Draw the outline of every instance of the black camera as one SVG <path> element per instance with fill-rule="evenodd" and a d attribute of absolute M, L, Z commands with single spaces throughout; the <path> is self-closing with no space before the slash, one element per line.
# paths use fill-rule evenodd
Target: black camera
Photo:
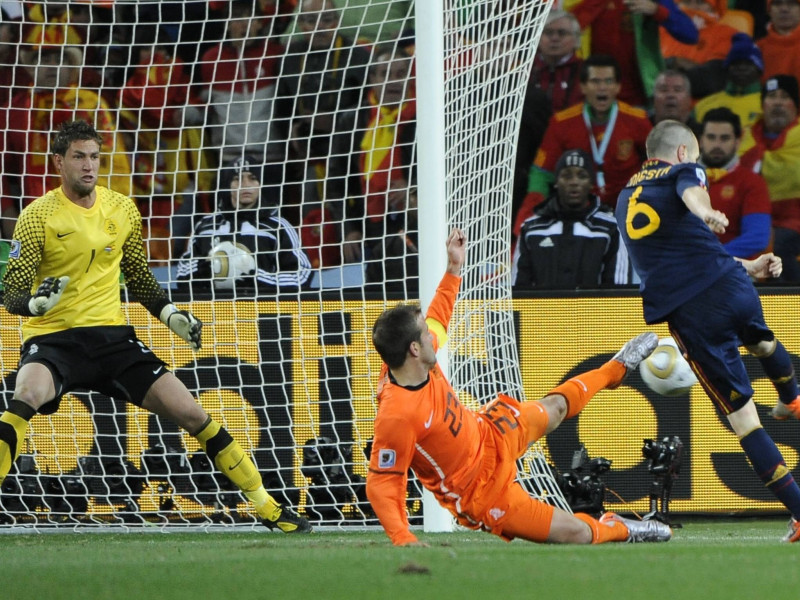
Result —
<path fill-rule="evenodd" d="M 42 507 L 44 491 L 39 480 L 39 471 L 34 456 L 29 454 L 21 454 L 15 462 L 10 473 L 2 483 L 0 499 L 0 508 L 4 518 L 0 522 L 14 522 L 13 514 L 32 514 Z"/>
<path fill-rule="evenodd" d="M 557 476 L 557 483 L 572 511 L 576 513 L 585 513 L 598 517 L 605 512 L 604 504 L 606 487 L 600 476 L 610 470 L 612 461 L 601 457 L 590 459 L 583 443 L 573 454 L 571 469 Z"/>
<path fill-rule="evenodd" d="M 89 455 L 79 457 L 76 474 L 82 479 L 87 490 L 98 502 L 109 504 L 121 504 L 125 507 L 121 511 L 123 520 L 129 519 L 135 521 L 138 508 L 136 500 L 141 494 L 144 487 L 144 480 L 140 471 L 134 464 L 120 456 L 103 456 Z"/>
<path fill-rule="evenodd" d="M 312 481 L 307 491 L 306 513 L 313 519 L 344 519 L 342 508 L 346 505 L 350 505 L 365 515 L 369 510 L 369 504 L 366 497 L 366 483 L 362 476 L 352 473 L 352 445 L 337 445 L 332 439 L 325 436 L 308 440 L 303 447 L 303 462 L 301 468 L 301 473 Z"/>
<path fill-rule="evenodd" d="M 665 437 L 661 442 L 650 439 L 645 439 L 642 451 L 643 456 L 649 460 L 648 470 L 654 474 L 669 473 L 677 476 L 680 470 L 683 447 L 683 444 L 677 436 Z"/>
<path fill-rule="evenodd" d="M 648 469 L 654 476 L 654 480 L 651 486 L 650 497 L 650 512 L 642 518 L 645 520 L 654 519 L 676 528 L 681 526 L 671 521 L 669 510 L 669 503 L 674 480 L 679 475 L 682 461 L 683 445 L 678 436 L 665 437 L 660 441 L 649 439 L 643 439 L 642 455 L 648 460 Z"/>
<path fill-rule="evenodd" d="M 220 509 L 220 513 L 212 516 L 212 520 L 221 520 L 226 517 L 236 519 L 237 514 L 234 510 L 241 501 L 241 495 L 235 484 L 216 469 L 205 452 L 200 451 L 190 456 L 188 460 L 191 471 L 191 480 L 194 490 L 188 496 L 201 504 Z M 222 510 L 226 507 L 232 511 L 229 515 L 225 516 Z"/>

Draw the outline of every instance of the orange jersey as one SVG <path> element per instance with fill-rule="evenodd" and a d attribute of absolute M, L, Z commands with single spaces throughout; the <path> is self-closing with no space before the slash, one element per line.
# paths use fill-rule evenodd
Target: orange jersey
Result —
<path fill-rule="evenodd" d="M 463 406 L 438 365 L 431 369 L 427 381 L 418 388 L 405 388 L 394 382 L 385 364 L 382 369 L 378 389 L 378 411 L 375 423 L 375 433 L 367 483 L 367 495 L 383 527 L 395 545 L 415 541 L 416 537 L 410 532 L 405 505 L 408 468 L 412 468 L 422 484 L 433 493 L 441 504 L 468 526 L 481 526 L 478 522 L 466 518 L 466 507 L 472 506 L 472 494 L 476 487 L 486 483 L 482 470 L 484 453 L 495 457 L 496 443 L 491 431 L 493 426 L 484 418 Z M 432 332 L 443 332 L 449 323 L 461 278 L 446 274 L 440 284 L 428 310 L 427 318 Z M 512 480 L 516 473 L 512 467 L 502 478 L 504 485 Z"/>

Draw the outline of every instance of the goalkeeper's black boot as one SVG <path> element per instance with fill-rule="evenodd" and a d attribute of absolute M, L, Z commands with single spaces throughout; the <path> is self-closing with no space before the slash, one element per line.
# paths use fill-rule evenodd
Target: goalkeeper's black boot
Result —
<path fill-rule="evenodd" d="M 262 523 L 269 529 L 277 529 L 285 533 L 309 533 L 313 530 L 311 525 L 307 519 L 298 515 L 290 508 L 286 506 L 281 506 L 281 512 L 275 520 L 262 519 Z"/>

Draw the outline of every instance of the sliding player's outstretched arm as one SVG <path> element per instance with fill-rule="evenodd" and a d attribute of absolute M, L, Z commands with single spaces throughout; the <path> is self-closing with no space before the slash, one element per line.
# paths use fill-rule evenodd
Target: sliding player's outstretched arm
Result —
<path fill-rule="evenodd" d="M 401 546 L 418 543 L 417 537 L 410 531 L 406 506 L 407 475 L 411 460 L 415 440 L 408 422 L 391 413 L 379 415 L 375 423 L 375 435 L 366 486 L 367 497 L 384 530 L 394 545 Z"/>
<path fill-rule="evenodd" d="M 463 231 L 455 227 L 449 235 L 446 243 L 447 247 L 448 261 L 446 272 L 439 285 L 428 309 L 426 316 L 426 321 L 430 329 L 436 336 L 439 348 L 447 341 L 447 331 L 460 285 L 462 268 L 465 260 L 466 246 L 466 237 Z"/>

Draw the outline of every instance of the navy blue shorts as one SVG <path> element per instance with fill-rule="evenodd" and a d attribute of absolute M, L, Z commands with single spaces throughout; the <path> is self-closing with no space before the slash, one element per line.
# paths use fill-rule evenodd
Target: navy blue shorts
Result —
<path fill-rule="evenodd" d="M 25 342 L 20 351 L 19 367 L 29 363 L 41 363 L 48 367 L 54 380 L 56 395 L 54 399 L 41 407 L 38 411 L 43 414 L 52 414 L 57 410 L 62 396 L 70 391 L 80 389 L 96 391 L 117 399 L 127 401 L 140 406 L 147 392 L 155 381 L 168 371 L 166 364 L 162 361 L 136 337 L 133 326 L 101 326 L 76 328 L 33 337 Z"/>
<path fill-rule="evenodd" d="M 687 355 L 701 384 L 718 409 L 726 415 L 744 406 L 754 393 L 739 350 L 742 345 L 754 345 L 762 341 L 771 341 L 775 336 L 765 323 L 760 297 L 744 269 L 740 268 L 723 277 L 697 296 L 676 309 L 668 318 L 670 332 Z"/>

